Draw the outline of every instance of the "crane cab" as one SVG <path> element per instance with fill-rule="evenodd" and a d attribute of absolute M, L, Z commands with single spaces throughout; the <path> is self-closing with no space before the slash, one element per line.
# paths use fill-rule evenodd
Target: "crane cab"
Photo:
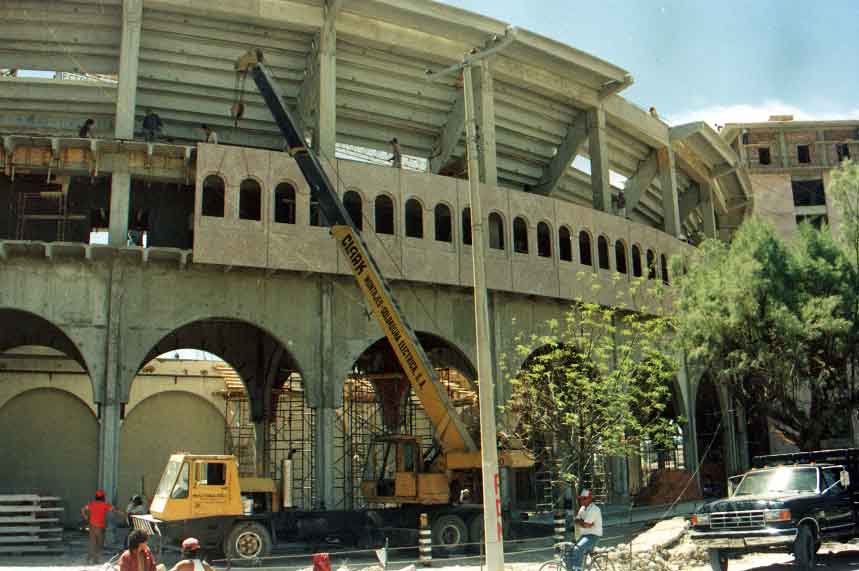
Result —
<path fill-rule="evenodd" d="M 365 461 L 361 487 L 363 493 L 368 502 L 382 504 L 445 504 L 450 502 L 450 491 L 449 480 L 446 474 L 430 471 L 430 466 L 426 466 L 422 456 L 420 439 L 410 435 L 379 435 L 372 439 Z"/>

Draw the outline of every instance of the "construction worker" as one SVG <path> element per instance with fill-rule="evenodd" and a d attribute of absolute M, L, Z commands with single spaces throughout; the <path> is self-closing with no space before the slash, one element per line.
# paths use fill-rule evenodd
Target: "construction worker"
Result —
<path fill-rule="evenodd" d="M 147 142 L 151 142 L 155 141 L 163 127 L 163 123 L 159 116 L 150 109 L 148 109 L 142 123 L 144 135 L 144 137 Z"/>
<path fill-rule="evenodd" d="M 402 168 L 402 155 L 400 146 L 396 137 L 389 140 L 392 147 L 392 155 L 387 161 L 393 161 L 393 168 Z"/>
<path fill-rule="evenodd" d="M 199 541 L 195 538 L 186 538 L 181 545 L 183 559 L 178 562 L 172 567 L 170 571 L 213 571 L 213 569 L 207 562 L 203 561 L 202 553 Z"/>
<path fill-rule="evenodd" d="M 94 120 L 91 118 L 87 118 L 85 122 L 79 129 L 78 137 L 82 138 L 93 138 L 93 132 Z"/>
<path fill-rule="evenodd" d="M 144 530 L 134 530 L 129 533 L 127 541 L 128 547 L 122 554 L 118 562 L 119 567 L 119 571 L 164 571 L 165 565 L 156 565 L 153 555 L 149 549 L 147 543 L 149 536 Z"/>
<path fill-rule="evenodd" d="M 117 511 L 111 504 L 106 501 L 104 490 L 97 490 L 94 499 L 81 508 L 80 512 L 83 518 L 87 520 L 89 527 L 89 538 L 88 563 L 99 563 L 104 545 L 105 531 L 108 512 Z"/>
<path fill-rule="evenodd" d="M 218 144 L 218 136 L 216 131 L 206 124 L 202 124 L 200 128 L 204 131 L 205 137 L 205 142 L 213 144 Z"/>
<path fill-rule="evenodd" d="M 143 515 L 147 513 L 147 509 L 144 503 L 141 495 L 134 495 L 128 504 L 126 510 L 128 526 L 133 527 L 131 516 L 134 515 Z"/>

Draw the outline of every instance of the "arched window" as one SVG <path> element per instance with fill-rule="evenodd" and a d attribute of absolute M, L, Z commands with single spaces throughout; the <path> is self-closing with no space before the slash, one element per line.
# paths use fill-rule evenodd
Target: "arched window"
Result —
<path fill-rule="evenodd" d="M 344 207 L 356 227 L 359 231 L 363 230 L 363 203 L 361 195 L 357 192 L 353 190 L 349 190 L 344 193 L 343 201 Z"/>
<path fill-rule="evenodd" d="M 517 253 L 528 254 L 528 234 L 527 225 L 524 219 L 520 217 L 516 217 L 513 222 L 513 229 L 514 251 Z"/>
<path fill-rule="evenodd" d="M 416 238 L 423 238 L 423 209 L 421 203 L 417 200 L 413 198 L 407 201 L 405 207 L 405 233 L 407 237 Z"/>
<path fill-rule="evenodd" d="M 634 277 L 642 277 L 642 264 L 640 248 L 636 245 L 633 245 L 631 250 L 632 254 L 632 261 L 633 273 Z"/>
<path fill-rule="evenodd" d="M 319 192 L 316 187 L 311 187 L 310 193 L 309 214 L 310 226 L 325 226 L 325 223 L 319 200 Z"/>
<path fill-rule="evenodd" d="M 617 240 L 615 244 L 616 270 L 622 274 L 627 274 L 627 266 L 626 251 L 625 244 L 621 240 Z"/>
<path fill-rule="evenodd" d="M 548 224 L 544 222 L 540 222 L 537 227 L 537 252 L 538 256 L 548 258 L 552 256 L 551 236 L 551 232 Z"/>
<path fill-rule="evenodd" d="M 225 185 L 223 180 L 220 176 L 214 175 L 209 175 L 204 180 L 202 190 L 202 199 L 201 204 L 203 216 L 216 217 L 223 218 L 225 213 Z"/>
<path fill-rule="evenodd" d="M 276 223 L 295 224 L 296 220 L 296 195 L 294 187 L 288 183 L 281 183 L 275 188 L 274 197 L 274 211 Z"/>
<path fill-rule="evenodd" d="M 562 261 L 572 261 L 572 245 L 570 232 L 568 228 L 562 225 L 559 230 L 559 256 Z"/>
<path fill-rule="evenodd" d="M 663 254 L 661 254 L 660 257 L 661 275 L 663 283 L 667 285 L 670 283 L 669 277 L 669 273 L 666 256 Z"/>
<path fill-rule="evenodd" d="M 504 225 L 501 216 L 495 212 L 489 214 L 489 247 L 492 249 L 505 250 L 504 237 Z"/>
<path fill-rule="evenodd" d="M 244 179 L 240 185 L 239 204 L 239 218 L 245 220 L 252 220 L 257 221 L 261 220 L 261 208 L 262 204 L 261 197 L 261 188 L 258 182 L 254 179 Z"/>
<path fill-rule="evenodd" d="M 593 265 L 592 258 L 592 251 L 591 238 L 588 232 L 584 231 L 580 231 L 579 238 L 580 263 L 583 265 L 591 266 Z"/>
<path fill-rule="evenodd" d="M 607 270 L 610 269 L 609 251 L 608 242 L 604 235 L 598 236 L 598 242 L 597 246 L 598 250 L 598 258 L 599 268 Z"/>
<path fill-rule="evenodd" d="M 394 207 L 393 200 L 386 195 L 379 195 L 375 200 L 375 230 L 377 234 L 383 234 L 394 235 Z"/>
<path fill-rule="evenodd" d="M 449 243 L 452 242 L 452 223 L 451 212 L 447 205 L 443 204 L 436 204 L 434 211 L 435 240 Z"/>
<path fill-rule="evenodd" d="M 462 241 L 464 245 L 472 245 L 471 217 L 470 208 L 464 208 L 462 212 Z"/>
<path fill-rule="evenodd" d="M 648 249 L 646 253 L 646 259 L 647 267 L 648 279 L 656 279 L 657 272 L 656 267 L 656 261 L 655 254 L 652 250 Z"/>

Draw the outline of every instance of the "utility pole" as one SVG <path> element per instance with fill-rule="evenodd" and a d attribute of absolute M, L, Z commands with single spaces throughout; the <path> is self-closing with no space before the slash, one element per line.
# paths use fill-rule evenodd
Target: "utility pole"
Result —
<path fill-rule="evenodd" d="M 467 161 L 470 196 L 476 337 L 481 446 L 484 531 L 486 567 L 489 571 L 504 571 L 504 557 L 503 536 L 495 411 L 495 395 L 490 343 L 489 317 L 485 273 L 485 224 L 480 201 L 480 185 L 475 108 L 472 73 L 472 65 L 486 65 L 479 61 L 501 50 L 515 40 L 515 28 L 509 28 L 503 39 L 495 38 L 495 45 L 466 56 L 463 63 L 431 75 L 431 80 L 452 73 L 462 72 L 465 119 Z"/>

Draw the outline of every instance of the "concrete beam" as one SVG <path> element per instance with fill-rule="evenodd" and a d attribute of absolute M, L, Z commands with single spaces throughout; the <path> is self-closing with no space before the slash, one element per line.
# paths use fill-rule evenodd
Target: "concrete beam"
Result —
<path fill-rule="evenodd" d="M 658 169 L 657 152 L 653 151 L 640 165 L 637 171 L 630 177 L 626 181 L 624 192 L 626 203 L 627 212 L 630 213 L 636 209 L 644 193 L 656 176 Z"/>
<path fill-rule="evenodd" d="M 609 168 L 609 159 L 607 149 L 606 117 L 603 108 L 599 107 L 587 112 L 587 131 L 589 142 L 589 153 L 591 164 L 591 180 L 593 196 L 593 205 L 594 209 L 605 212 L 611 212 L 611 192 Z"/>
<path fill-rule="evenodd" d="M 679 206 L 675 167 L 674 153 L 671 147 L 665 147 L 657 150 L 657 158 L 662 196 L 663 217 L 664 223 L 663 230 L 667 233 L 673 236 L 678 237 L 681 231 Z"/>
<path fill-rule="evenodd" d="M 634 80 L 630 74 L 626 74 L 622 79 L 615 79 L 607 82 L 602 85 L 599 91 L 599 98 L 603 99 L 620 92 L 633 84 Z"/>
<path fill-rule="evenodd" d="M 493 89 L 493 79 L 488 60 L 483 60 L 471 67 L 475 86 L 476 113 L 478 126 L 478 150 L 480 165 L 481 181 L 488 185 L 497 185 L 498 177 L 495 120 L 495 111 Z"/>
<path fill-rule="evenodd" d="M 430 160 L 430 172 L 437 173 L 449 160 L 457 146 L 462 136 L 465 126 L 465 116 L 464 95 L 462 89 L 459 89 L 454 104 L 449 113 L 443 129 L 439 137 L 434 151 L 434 155 Z"/>
<path fill-rule="evenodd" d="M 539 183 L 534 188 L 535 193 L 546 195 L 551 195 L 557 187 L 560 181 L 576 156 L 578 149 L 584 144 L 588 137 L 588 112 L 581 112 L 570 125 L 567 133 L 551 161 L 546 167 Z"/>
<path fill-rule="evenodd" d="M 119 66 L 119 81 L 118 85 L 115 127 L 115 136 L 119 139 L 133 139 L 134 134 L 136 101 L 143 4 L 143 0 L 123 0 L 123 8 L 122 35 Z"/>

